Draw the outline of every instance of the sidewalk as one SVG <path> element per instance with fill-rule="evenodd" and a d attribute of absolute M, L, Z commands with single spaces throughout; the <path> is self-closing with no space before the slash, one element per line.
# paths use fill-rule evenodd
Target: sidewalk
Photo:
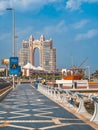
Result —
<path fill-rule="evenodd" d="M 35 89 L 30 86 L 32 85 L 27 84 L 23 84 L 16 87 L 16 88 L 7 95 L 6 99 L 3 100 L 0 104 L 0 130 L 94 130 L 94 128 L 93 128 L 74 115 L 68 111 L 63 108 L 59 105 L 40 93 Z"/>

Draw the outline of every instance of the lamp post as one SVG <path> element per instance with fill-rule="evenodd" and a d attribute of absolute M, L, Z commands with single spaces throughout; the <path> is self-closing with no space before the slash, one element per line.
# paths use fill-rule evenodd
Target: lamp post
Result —
<path fill-rule="evenodd" d="M 17 41 L 18 37 L 19 36 L 15 36 L 15 45 L 16 49 L 15 52 L 15 56 L 19 57 L 18 56 L 18 48 L 19 50 L 18 45 L 18 39 Z"/>
<path fill-rule="evenodd" d="M 12 46 L 13 44 L 12 49 L 12 54 L 14 58 L 15 56 L 15 13 L 13 8 L 6 8 L 6 10 L 12 11 Z"/>
<path fill-rule="evenodd" d="M 6 8 L 6 10 L 11 11 L 12 11 L 12 56 L 15 57 L 15 13 L 13 8 Z M 13 75 L 13 89 L 15 86 L 15 75 Z"/>

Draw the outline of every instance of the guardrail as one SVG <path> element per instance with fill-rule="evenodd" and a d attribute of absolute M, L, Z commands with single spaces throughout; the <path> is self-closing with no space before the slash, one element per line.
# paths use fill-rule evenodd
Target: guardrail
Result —
<path fill-rule="evenodd" d="M 12 87 L 8 87 L 4 90 L 0 91 L 0 101 L 2 101 L 5 97 L 13 88 Z"/>
<path fill-rule="evenodd" d="M 92 98 L 90 99 L 94 101 L 94 112 L 92 118 L 91 117 L 90 121 L 94 121 L 94 122 L 98 121 L 98 98 L 97 98 L 93 96 L 89 97 Z"/>
<path fill-rule="evenodd" d="M 4 79 L 0 79 L 0 101 L 2 101 L 5 96 L 11 91 L 12 87 L 12 82 L 3 80 Z"/>
<path fill-rule="evenodd" d="M 98 121 L 98 98 L 94 96 L 89 96 L 82 94 L 78 92 L 79 93 L 75 92 L 72 92 L 69 90 L 64 89 L 56 87 L 52 87 L 40 84 L 38 84 L 38 90 L 47 95 L 50 96 L 56 100 L 57 100 L 64 105 L 65 105 L 70 108 L 77 108 L 77 113 L 88 113 L 85 107 L 84 102 L 84 98 L 86 98 L 94 102 L 94 112 L 92 116 L 91 117 L 90 121 L 94 122 Z M 75 98 L 77 99 L 78 98 L 79 102 L 79 106 L 78 109 L 75 103 Z"/>
<path fill-rule="evenodd" d="M 85 97 L 88 98 L 88 96 L 78 93 L 74 93 L 76 94 L 76 97 L 77 95 L 80 101 L 79 106 L 79 107 L 77 111 L 77 113 L 84 113 L 82 112 L 87 113 L 87 111 L 85 107 L 83 98 Z"/>

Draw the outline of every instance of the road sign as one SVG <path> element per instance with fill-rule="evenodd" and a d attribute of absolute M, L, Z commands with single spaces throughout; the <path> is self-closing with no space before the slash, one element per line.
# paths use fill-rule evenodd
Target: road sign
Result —
<path fill-rule="evenodd" d="M 19 73 L 18 58 L 19 57 L 10 57 L 10 75 L 18 75 Z"/>

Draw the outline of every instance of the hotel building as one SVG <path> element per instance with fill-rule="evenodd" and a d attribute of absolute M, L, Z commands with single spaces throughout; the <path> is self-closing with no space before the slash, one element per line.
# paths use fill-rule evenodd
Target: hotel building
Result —
<path fill-rule="evenodd" d="M 24 39 L 22 43 L 22 48 L 19 52 L 19 63 L 22 67 L 23 66 L 29 62 L 34 66 L 34 57 L 35 49 L 38 48 L 39 50 L 39 57 L 40 61 L 39 62 L 39 66 L 40 66 L 46 70 L 56 70 L 56 50 L 57 49 L 53 48 L 53 42 L 50 38 L 50 40 L 45 40 L 45 39 L 44 35 L 41 35 L 39 40 L 35 40 L 33 36 L 31 35 L 28 41 L 24 41 Z"/>

